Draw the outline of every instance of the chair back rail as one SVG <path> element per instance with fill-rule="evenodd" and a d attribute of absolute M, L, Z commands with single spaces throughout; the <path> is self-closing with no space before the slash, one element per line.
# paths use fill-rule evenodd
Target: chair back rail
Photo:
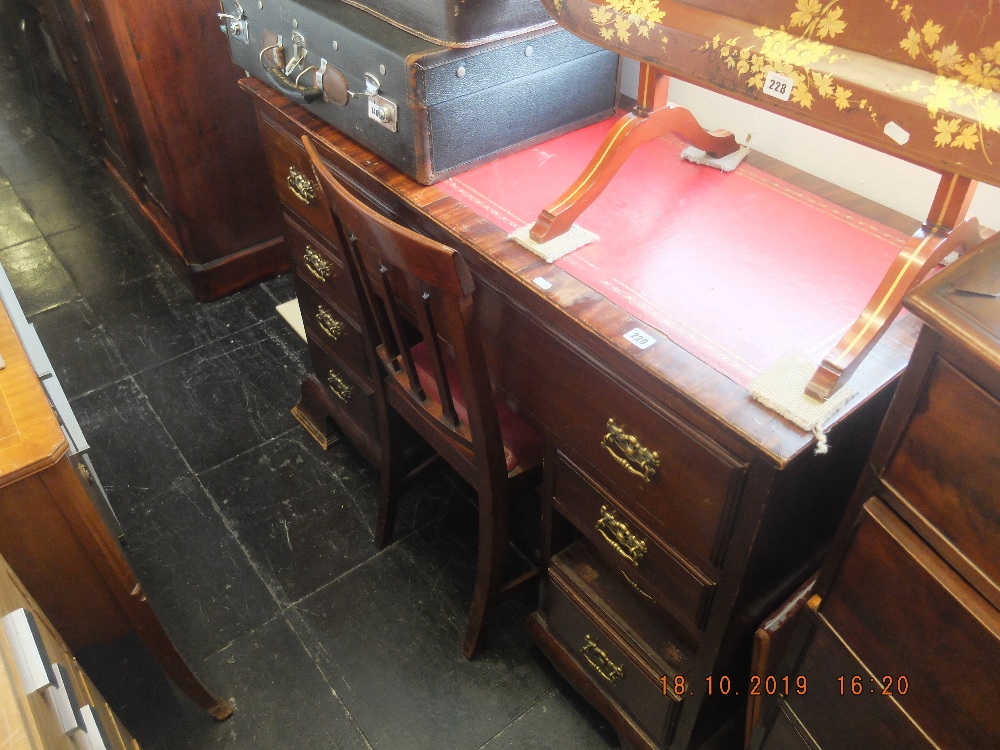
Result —
<path fill-rule="evenodd" d="M 455 250 L 401 226 L 379 214 L 349 192 L 332 174 L 307 136 L 302 138 L 328 202 L 344 249 L 356 267 L 361 294 L 368 307 L 377 360 L 397 388 L 388 387 L 386 395 L 390 403 L 420 416 L 429 429 L 419 432 L 476 486 L 475 476 L 489 475 L 497 481 L 506 476 L 506 464 L 486 361 L 477 324 L 474 298 L 475 284 L 467 264 Z M 411 328 L 419 330 L 432 383 L 422 382 L 412 346 Z M 456 406 L 456 388 L 463 395 L 464 421 Z M 405 392 L 405 404 L 398 399 Z"/>

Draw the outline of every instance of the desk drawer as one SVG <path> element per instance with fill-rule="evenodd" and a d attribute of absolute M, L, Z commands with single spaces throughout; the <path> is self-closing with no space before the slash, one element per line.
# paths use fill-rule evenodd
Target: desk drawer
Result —
<path fill-rule="evenodd" d="M 310 335 L 308 343 L 310 353 L 317 379 L 325 386 L 332 397 L 330 402 L 339 412 L 333 416 L 339 422 L 344 419 L 350 420 L 357 430 L 368 436 L 377 443 L 378 433 L 374 391 L 354 377 L 350 369 L 333 353 Z"/>
<path fill-rule="evenodd" d="M 325 238 L 335 244 L 337 235 L 336 229 L 323 202 L 322 189 L 316 177 L 308 156 L 299 140 L 280 128 L 268 118 L 261 116 L 259 120 L 262 140 L 276 190 L 282 203 Z"/>
<path fill-rule="evenodd" d="M 588 549 L 607 567 L 619 576 L 646 601 L 659 607 L 683 625 L 689 641 L 698 641 L 696 633 L 703 628 L 714 590 L 714 584 L 672 551 L 638 520 L 592 480 L 560 454 L 555 463 L 554 506 L 585 535 Z"/>
<path fill-rule="evenodd" d="M 876 497 L 867 502 L 836 577 L 819 611 L 876 678 L 875 682 L 863 679 L 863 691 L 880 690 L 879 678 L 890 677 L 893 698 L 940 747 L 959 748 L 1000 747 L 1000 714 L 994 709 L 998 697 L 996 669 L 1000 661 L 1000 613 L 943 562 L 896 514 Z"/>
<path fill-rule="evenodd" d="M 544 423 L 556 436 L 556 445 L 581 466 L 592 467 L 613 496 L 627 499 L 627 506 L 656 534 L 701 568 L 722 567 L 735 507 L 748 468 L 721 447 L 673 415 L 645 403 L 618 378 L 568 347 L 555 342 L 541 329 L 514 315 L 505 315 L 502 306 L 488 297 L 480 317 L 485 330 L 518 352 L 514 366 L 496 352 L 490 366 L 529 412 L 545 416 Z"/>
<path fill-rule="evenodd" d="M 351 371 L 356 379 L 370 385 L 371 378 L 362 335 L 355 322 L 341 311 L 338 306 L 323 298 L 308 284 L 297 283 L 296 290 L 302 316 L 309 338 L 314 338 L 336 355 Z"/>
<path fill-rule="evenodd" d="M 285 221 L 286 230 L 285 241 L 294 264 L 297 278 L 308 283 L 324 298 L 335 303 L 344 312 L 352 317 L 355 322 L 359 321 L 358 303 L 353 286 L 339 249 L 323 241 L 317 239 L 296 221 L 286 214 Z"/>
<path fill-rule="evenodd" d="M 669 743 L 681 704 L 673 695 L 664 696 L 661 682 L 662 672 L 629 647 L 607 622 L 598 617 L 593 607 L 588 604 L 586 594 L 574 588 L 560 573 L 557 565 L 549 569 L 550 584 L 546 590 L 545 614 L 551 629 L 596 685 L 613 697 L 652 736 L 665 744 Z"/>
<path fill-rule="evenodd" d="M 863 748 L 877 748 L 881 750 L 929 750 L 934 746 L 899 706 L 894 695 L 882 695 L 882 683 L 873 683 L 869 667 L 855 659 L 850 650 L 831 629 L 807 612 L 802 624 L 810 629 L 805 649 L 791 676 L 793 686 L 800 680 L 804 680 L 802 691 L 795 686 L 778 702 L 784 712 L 791 712 L 807 730 L 804 734 L 811 735 L 822 750 L 859 750 Z M 782 744 L 777 741 L 782 735 L 789 739 L 795 737 L 782 729 L 779 721 L 762 750 L 778 750 L 801 746 Z"/>
<path fill-rule="evenodd" d="M 1000 420 L 1000 402 L 963 375 L 943 359 L 937 359 L 930 370 L 925 391 L 883 472 L 884 479 L 945 539 L 927 538 L 946 558 L 957 548 L 993 585 L 984 594 L 1000 608 L 1000 556 L 997 551 L 1000 534 L 1000 515 L 998 511 L 996 477 L 1000 461 L 1000 443 L 995 436 Z"/>

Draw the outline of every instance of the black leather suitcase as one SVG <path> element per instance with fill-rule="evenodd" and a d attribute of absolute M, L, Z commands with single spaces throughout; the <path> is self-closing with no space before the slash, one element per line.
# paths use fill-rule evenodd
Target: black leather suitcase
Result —
<path fill-rule="evenodd" d="M 250 74 L 270 84 L 425 185 L 482 162 L 606 117 L 613 112 L 616 97 L 618 58 L 555 25 L 468 48 L 447 48 L 427 41 L 340 0 L 265 0 L 261 3 L 220 0 L 233 60 Z"/>
<path fill-rule="evenodd" d="M 456 47 L 472 46 L 556 24 L 539 0 L 343 0 L 349 4 L 364 9 L 380 18 L 422 38 L 443 46 Z"/>

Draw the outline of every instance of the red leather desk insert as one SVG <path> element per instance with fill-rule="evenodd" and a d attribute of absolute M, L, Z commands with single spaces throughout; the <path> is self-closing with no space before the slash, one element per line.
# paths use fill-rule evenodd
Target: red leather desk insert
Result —
<path fill-rule="evenodd" d="M 681 142 L 665 138 L 645 144 L 623 167 L 609 187 L 577 222 L 601 238 L 558 260 L 555 264 L 742 386 L 790 351 L 800 350 L 818 363 L 858 316 L 907 238 L 903 234 L 826 201 L 744 163 L 731 174 L 680 160 Z M 607 120 L 459 175 L 437 186 L 507 232 L 529 223 L 580 174 L 615 120 Z"/>

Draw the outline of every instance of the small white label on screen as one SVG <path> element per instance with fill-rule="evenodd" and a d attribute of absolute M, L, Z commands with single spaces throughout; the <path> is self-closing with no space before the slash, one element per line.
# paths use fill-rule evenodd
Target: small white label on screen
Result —
<path fill-rule="evenodd" d="M 793 79 L 773 71 L 767 74 L 765 79 L 763 92 L 768 95 L 783 101 L 789 101 L 795 82 Z"/>
<path fill-rule="evenodd" d="M 624 338 L 640 349 L 645 349 L 656 343 L 656 339 L 644 331 L 636 327 L 624 335 Z"/>
<path fill-rule="evenodd" d="M 910 133 L 896 123 L 891 121 L 886 124 L 883 132 L 892 140 L 901 146 L 906 144 L 910 138 Z"/>

